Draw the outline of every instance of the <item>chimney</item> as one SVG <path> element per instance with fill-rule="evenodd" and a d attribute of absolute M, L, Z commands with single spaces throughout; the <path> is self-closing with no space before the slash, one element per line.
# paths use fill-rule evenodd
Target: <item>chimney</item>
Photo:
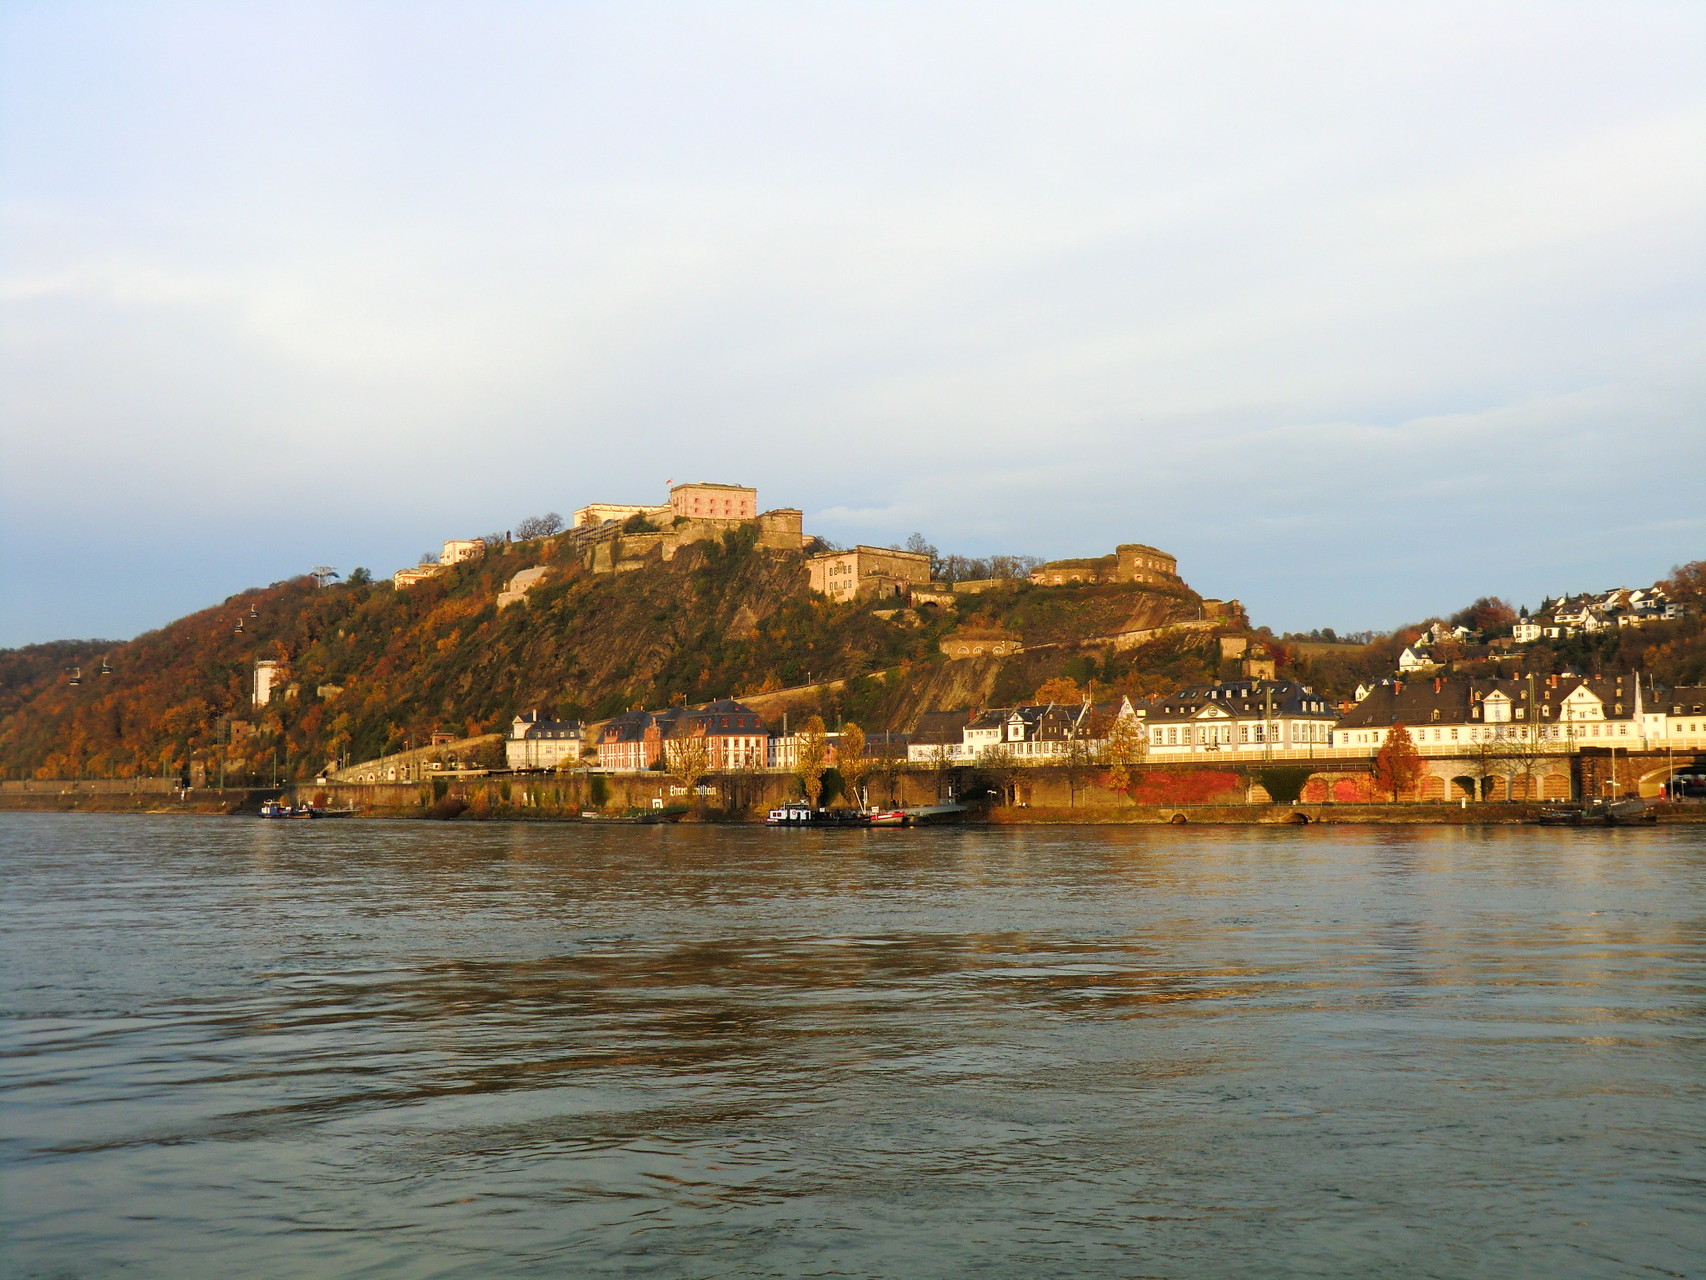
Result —
<path fill-rule="evenodd" d="M 1441 692 L 1443 680 L 1439 677 L 1434 677 L 1434 692 L 1437 694 Z"/>

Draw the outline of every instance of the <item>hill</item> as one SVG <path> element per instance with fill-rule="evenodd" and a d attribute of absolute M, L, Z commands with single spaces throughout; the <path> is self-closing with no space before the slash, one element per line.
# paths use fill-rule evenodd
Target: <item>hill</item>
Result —
<path fill-rule="evenodd" d="M 505 545 L 407 589 L 367 581 L 318 587 L 308 577 L 251 590 L 126 643 L 74 642 L 0 653 L 0 774 L 7 778 L 164 775 L 224 755 L 230 778 L 307 777 L 332 760 L 358 760 L 425 743 L 434 732 L 465 736 L 500 729 L 519 711 L 535 707 L 564 718 L 601 718 L 623 710 L 795 689 L 791 704 L 879 729 L 906 729 L 923 709 L 1023 700 L 1051 676 L 1068 676 L 1096 690 L 1148 694 L 1215 674 L 1218 656 L 1201 598 L 1187 588 L 1115 584 L 1040 588 L 1022 580 L 898 613 L 863 602 L 834 604 L 808 591 L 803 553 L 761 548 L 752 530 L 739 530 L 620 573 L 590 573 L 566 537 Z M 950 661 L 939 649 L 944 637 L 961 630 L 1018 636 L 1027 650 L 1008 657 Z M 251 705 L 253 664 L 262 658 L 279 662 L 278 694 L 262 709 Z M 523 603 L 499 610 L 496 596 L 516 573 L 534 566 L 548 571 Z M 70 686 L 63 668 L 82 663 L 82 683 Z M 1124 632 L 1123 648 L 1086 642 Z M 1166 632 L 1180 622 L 1196 622 L 1196 631 Z M 105 654 L 109 675 L 88 666 Z M 791 699 L 768 698 L 765 713 Z"/>

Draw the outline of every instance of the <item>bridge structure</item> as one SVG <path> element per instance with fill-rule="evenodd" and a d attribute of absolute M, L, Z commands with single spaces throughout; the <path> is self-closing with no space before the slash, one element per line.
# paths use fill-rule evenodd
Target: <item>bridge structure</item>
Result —
<path fill-rule="evenodd" d="M 1668 779 L 1681 775 L 1706 775 L 1706 743 L 1681 747 L 1646 744 L 1633 747 L 1584 746 L 1567 740 L 1543 750 L 1513 751 L 1501 748 L 1468 752 L 1457 745 L 1446 747 L 1418 744 L 1421 772 L 1406 801 L 1575 801 L 1636 795 L 1652 800 L 1663 797 Z M 1335 747 L 1307 749 L 1275 750 L 1268 753 L 1195 751 L 1188 756 L 1146 760 L 1144 769 L 1169 771 L 1222 770 L 1256 771 L 1271 766 L 1310 766 L 1308 798 L 1349 802 L 1368 799 L 1376 756 L 1369 750 Z"/>

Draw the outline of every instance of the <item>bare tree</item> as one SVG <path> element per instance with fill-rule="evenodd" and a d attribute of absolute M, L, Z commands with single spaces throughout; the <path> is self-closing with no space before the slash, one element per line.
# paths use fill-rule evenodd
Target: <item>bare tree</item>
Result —
<path fill-rule="evenodd" d="M 538 516 L 531 516 L 518 523 L 514 530 L 514 538 L 522 541 L 551 536 L 562 530 L 564 526 L 563 516 L 554 511 Z"/>
<path fill-rule="evenodd" d="M 937 744 L 928 751 L 924 763 L 933 781 L 935 796 L 938 802 L 943 801 L 947 779 L 955 766 L 953 748 L 946 744 Z"/>
<path fill-rule="evenodd" d="M 1552 726 L 1530 722 L 1526 724 L 1514 724 L 1504 727 L 1504 753 L 1501 758 L 1500 771 L 1507 777 L 1507 787 L 1514 795 L 1515 783 L 1520 777 L 1524 782 L 1524 798 L 1530 801 L 1538 799 L 1537 776 L 1543 763 L 1561 750 L 1563 744 L 1548 737 Z"/>
<path fill-rule="evenodd" d="M 890 806 L 898 803 L 897 789 L 901 775 L 905 772 L 907 765 L 906 749 L 892 740 L 892 736 L 885 738 L 879 747 L 875 758 L 869 762 L 869 772 L 883 781 Z"/>
<path fill-rule="evenodd" d="M 711 755 L 707 730 L 703 723 L 690 725 L 684 732 L 665 741 L 665 754 L 670 775 L 680 781 L 686 790 L 691 804 L 696 786 L 709 769 Z"/>
<path fill-rule="evenodd" d="M 1476 801 L 1484 800 L 1490 788 L 1490 780 L 1498 774 L 1504 751 L 1496 740 L 1496 730 L 1472 727 L 1470 731 L 1475 735 L 1460 754 L 1467 775 L 1473 781 Z"/>
<path fill-rule="evenodd" d="M 998 744 L 982 750 L 977 757 L 977 764 L 996 784 L 1002 806 L 1008 806 L 1013 803 L 1015 786 L 1018 772 L 1021 766 L 1013 750 L 1005 744 Z"/>
<path fill-rule="evenodd" d="M 1063 770 L 1067 780 L 1069 793 L 1069 806 L 1075 806 L 1077 795 L 1083 788 L 1094 762 L 1089 743 L 1083 738 L 1075 736 L 1068 741 L 1062 760 Z"/>

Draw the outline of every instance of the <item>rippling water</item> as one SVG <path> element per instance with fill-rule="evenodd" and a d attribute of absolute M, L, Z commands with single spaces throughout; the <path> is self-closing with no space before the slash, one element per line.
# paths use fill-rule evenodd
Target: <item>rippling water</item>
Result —
<path fill-rule="evenodd" d="M 0 814 L 3 921 L 4 1272 L 11 1276 L 546 1276 L 779 1277 L 1637 1276 L 1706 1274 L 1706 830 L 1164 829 L 773 832 L 757 829 L 262 822 Z"/>

